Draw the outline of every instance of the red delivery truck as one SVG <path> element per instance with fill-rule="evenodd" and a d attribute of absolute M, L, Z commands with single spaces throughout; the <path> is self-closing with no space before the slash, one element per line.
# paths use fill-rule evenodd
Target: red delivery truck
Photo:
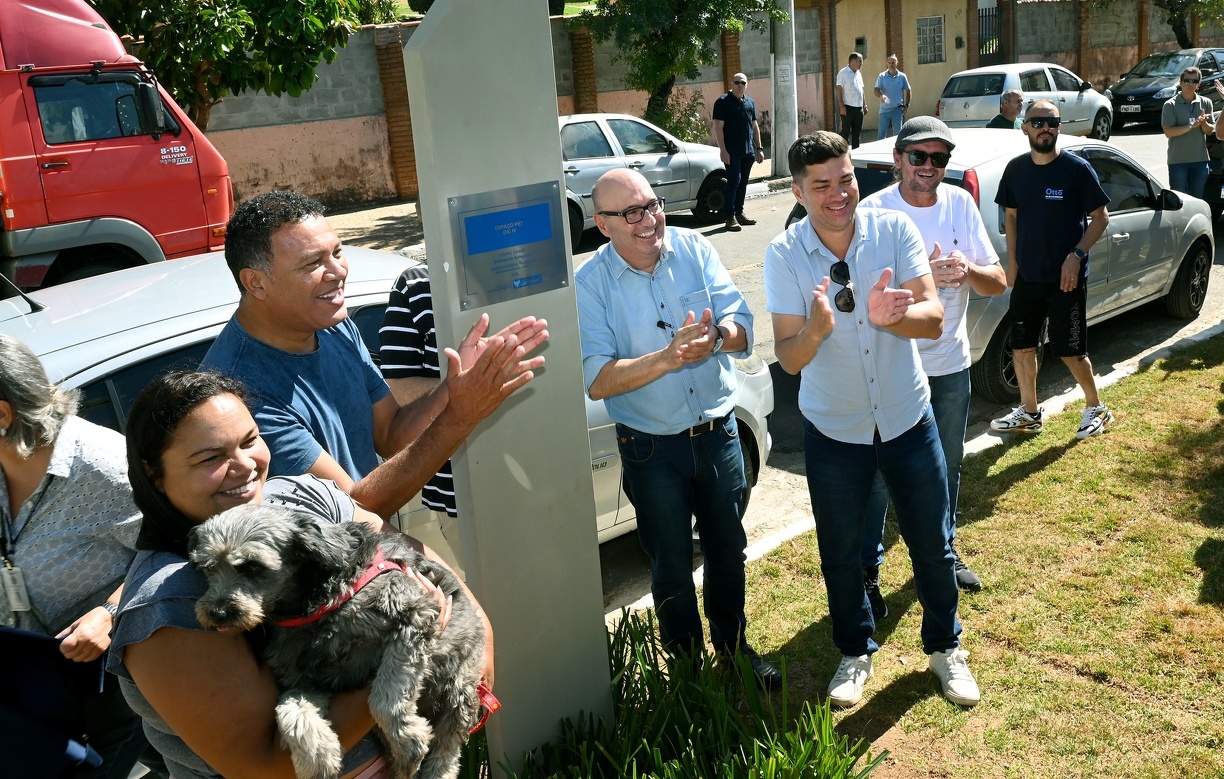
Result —
<path fill-rule="evenodd" d="M 127 267 L 191 255 L 223 247 L 225 224 L 233 209 L 232 185 L 224 159 L 139 61 L 127 53 L 120 39 L 84 0 L 0 0 L 0 272 L 26 290 Z"/>

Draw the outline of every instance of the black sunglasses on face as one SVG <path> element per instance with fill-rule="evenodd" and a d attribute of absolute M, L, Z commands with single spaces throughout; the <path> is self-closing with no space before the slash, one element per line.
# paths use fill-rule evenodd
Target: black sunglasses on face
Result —
<path fill-rule="evenodd" d="M 1193 84 L 1197 84 L 1201 83 L 1201 79 L 1181 79 L 1182 83 Z"/>
<path fill-rule="evenodd" d="M 732 84 L 739 85 L 746 85 L 747 82 L 742 80 L 737 80 L 732 82 L 734 83 Z"/>
<path fill-rule="evenodd" d="M 1060 117 L 1032 117 L 1024 121 L 1035 129 L 1041 129 L 1046 127 L 1053 128 L 1058 128 L 1061 122 Z"/>
<path fill-rule="evenodd" d="M 855 301 L 852 282 L 850 278 L 848 264 L 843 260 L 833 264 L 830 270 L 830 279 L 844 288 L 834 296 L 834 304 L 838 311 L 845 313 L 853 312 L 855 307 Z"/>
<path fill-rule="evenodd" d="M 918 150 L 912 150 L 907 152 L 908 160 L 910 164 L 916 167 L 922 167 L 929 159 L 934 167 L 941 169 L 946 168 L 951 158 L 951 154 L 946 152 L 939 152 L 929 153 Z"/>
<path fill-rule="evenodd" d="M 632 207 L 622 211 L 599 211 L 598 214 L 605 216 L 615 216 L 624 218 L 628 224 L 635 224 L 641 222 L 648 211 L 654 217 L 664 212 L 665 198 L 658 198 L 648 202 L 641 206 Z"/>

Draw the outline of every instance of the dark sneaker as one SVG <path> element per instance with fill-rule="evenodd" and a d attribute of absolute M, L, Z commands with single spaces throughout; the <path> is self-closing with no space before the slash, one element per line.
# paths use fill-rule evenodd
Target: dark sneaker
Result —
<path fill-rule="evenodd" d="M 954 558 L 955 574 L 957 582 L 959 588 L 968 592 L 979 592 L 983 586 L 980 579 L 964 562 L 953 544 L 952 551 Z"/>
<path fill-rule="evenodd" d="M 864 568 L 864 583 L 874 620 L 878 622 L 888 616 L 888 607 L 880 591 L 878 568 Z"/>
<path fill-rule="evenodd" d="M 757 220 L 746 217 L 744 214 L 741 213 L 736 215 L 736 219 L 739 224 L 745 226 L 751 226 L 756 224 Z"/>
<path fill-rule="evenodd" d="M 748 660 L 751 668 L 753 678 L 758 686 L 764 690 L 769 691 L 781 688 L 783 681 L 783 675 L 779 669 L 749 646 L 745 646 L 740 649 L 739 654 Z M 725 650 L 720 650 L 730 664 L 734 665 L 736 658 L 732 652 Z"/>
<path fill-rule="evenodd" d="M 996 431 L 1012 433 L 1040 433 L 1043 426 L 1041 408 L 1031 414 L 1025 411 L 1022 405 L 1015 408 L 1005 416 L 991 421 L 991 428 Z"/>
<path fill-rule="evenodd" d="M 735 217 L 731 217 L 726 220 L 725 229 L 728 231 L 739 231 L 742 229 L 739 224 Z"/>

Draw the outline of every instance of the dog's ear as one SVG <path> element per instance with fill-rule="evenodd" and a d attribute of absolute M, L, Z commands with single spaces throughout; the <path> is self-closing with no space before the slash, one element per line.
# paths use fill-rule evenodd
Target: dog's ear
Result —
<path fill-rule="evenodd" d="M 330 534 L 326 533 L 317 521 L 307 514 L 295 513 L 292 520 L 295 526 L 292 551 L 302 559 L 310 562 L 326 570 L 337 570 L 345 565 L 348 547 Z"/>
<path fill-rule="evenodd" d="M 188 557 L 194 567 L 195 564 L 194 557 L 197 546 L 200 542 L 201 525 L 195 525 L 188 530 L 187 537 L 187 543 Z"/>

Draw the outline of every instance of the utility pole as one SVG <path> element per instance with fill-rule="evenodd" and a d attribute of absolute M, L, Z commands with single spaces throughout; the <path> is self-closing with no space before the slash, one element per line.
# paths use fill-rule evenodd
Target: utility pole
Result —
<path fill-rule="evenodd" d="M 775 175 L 779 175 L 778 165 L 782 165 L 782 175 L 786 174 L 786 160 L 789 149 L 798 137 L 797 76 L 795 52 L 794 0 L 778 0 L 778 6 L 788 15 L 785 22 L 771 21 L 771 39 L 773 98 L 773 115 L 771 135 L 772 145 L 771 158 Z"/>

